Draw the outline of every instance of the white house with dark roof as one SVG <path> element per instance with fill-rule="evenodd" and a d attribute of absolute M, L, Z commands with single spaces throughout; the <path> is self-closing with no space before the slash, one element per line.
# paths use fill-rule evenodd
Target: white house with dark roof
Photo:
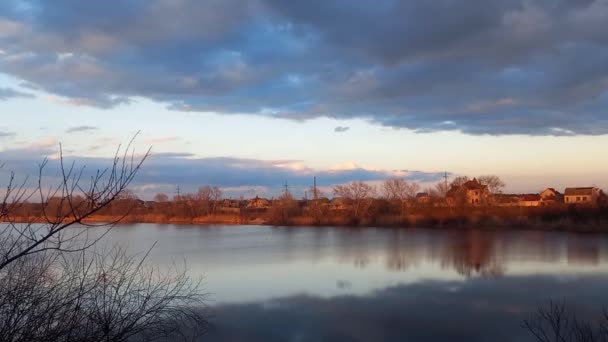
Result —
<path fill-rule="evenodd" d="M 589 204 L 593 205 L 597 204 L 598 199 L 600 196 L 601 190 L 596 187 L 574 187 L 570 188 L 566 188 L 564 194 L 564 203 L 569 204 Z"/>

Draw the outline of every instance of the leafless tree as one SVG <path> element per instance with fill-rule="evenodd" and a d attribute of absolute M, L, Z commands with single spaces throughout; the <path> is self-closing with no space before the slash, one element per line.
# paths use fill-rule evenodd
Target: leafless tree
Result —
<path fill-rule="evenodd" d="M 15 182 L 15 175 L 11 174 L 1 204 L 0 219 L 5 222 L 0 232 L 0 270 L 21 257 L 49 250 L 58 250 L 63 252 L 80 251 L 87 248 L 97 241 L 87 239 L 88 229 L 82 229 L 79 234 L 65 235 L 66 229 L 77 224 L 86 227 L 97 227 L 86 222 L 86 220 L 120 198 L 134 178 L 149 154 L 149 150 L 138 158 L 132 146 L 133 140 L 124 149 L 118 148 L 109 168 L 95 171 L 87 176 L 91 177 L 85 186 L 83 178 L 86 176 L 84 167 L 77 167 L 74 162 L 66 165 L 60 145 L 60 181 L 55 185 L 48 187 L 44 185 L 45 168 L 49 161 L 45 159 L 40 165 L 37 185 L 34 190 L 28 190 L 27 179 L 20 183 Z M 25 223 L 17 223 L 12 215 L 26 202 L 36 198 L 40 201 L 40 217 L 25 218 Z M 110 228 L 123 217 L 119 217 L 103 227 Z"/>
<path fill-rule="evenodd" d="M 480 184 L 487 186 L 491 194 L 498 194 L 502 193 L 502 189 L 504 188 L 506 184 L 501 180 L 499 176 L 495 175 L 483 175 L 478 177 L 478 180 Z"/>
<path fill-rule="evenodd" d="M 167 202 L 169 199 L 168 195 L 167 195 L 164 193 L 157 193 L 154 197 L 154 201 L 161 203 Z"/>
<path fill-rule="evenodd" d="M 269 219 L 272 224 L 282 225 L 291 224 L 290 219 L 295 216 L 296 216 L 298 209 L 297 203 L 290 191 L 284 191 L 278 198 L 273 200 L 271 207 L 268 213 Z"/>
<path fill-rule="evenodd" d="M 385 198 L 389 200 L 401 200 L 401 201 L 409 199 L 414 198 L 420 187 L 417 183 L 412 183 L 408 182 L 404 179 L 400 178 L 388 178 L 383 183 L 383 190 Z"/>
<path fill-rule="evenodd" d="M 550 302 L 548 308 L 541 308 L 529 318 L 525 320 L 523 326 L 540 342 L 608 342 L 608 309 L 604 309 L 602 317 L 597 324 L 593 324 L 588 321 L 582 321 L 578 319 L 574 313 L 568 311 L 564 301 L 560 303 Z"/>
<path fill-rule="evenodd" d="M 89 223 L 88 219 L 106 209 L 115 201 L 132 198 L 127 189 L 149 154 L 149 150 L 138 156 L 133 149 L 133 139 L 123 151 L 119 146 L 109 168 L 87 173 L 84 167 L 76 167 L 75 163 L 67 163 L 60 148 L 59 183 L 48 188 L 43 185 L 48 161 L 44 160 L 39 167 L 38 180 L 34 190 L 29 189 L 27 179 L 18 183 L 14 174 L 10 176 L 0 207 L 0 341 L 110 341 L 155 340 L 163 337 L 180 335 L 185 324 L 200 329 L 204 324 L 204 320 L 198 308 L 202 303 L 203 296 L 199 293 L 199 282 L 191 280 L 182 269 L 163 272 L 144 264 L 147 255 L 138 259 L 128 255 L 118 247 L 106 252 L 96 249 L 96 245 L 122 217 L 116 217 L 111 223 L 97 224 Z M 25 206 L 37 208 L 32 216 L 23 216 Z"/>
<path fill-rule="evenodd" d="M 374 187 L 362 181 L 355 181 L 346 185 L 336 185 L 334 188 L 334 195 L 346 198 L 353 202 L 353 214 L 355 218 L 360 219 L 365 216 L 372 203 L 372 201 L 376 191 Z"/>
<path fill-rule="evenodd" d="M 399 202 L 400 214 L 403 216 L 406 205 L 405 201 L 410 201 L 414 200 L 417 192 L 419 191 L 420 187 L 417 183 L 412 183 L 408 182 L 404 179 L 400 178 L 388 178 L 383 183 L 383 190 L 384 196 L 387 200 L 395 202 Z"/>
<path fill-rule="evenodd" d="M 199 188 L 195 198 L 199 201 L 199 204 L 202 208 L 205 215 L 211 214 L 215 212 L 217 208 L 217 204 L 222 198 L 222 191 L 216 186 L 204 186 Z"/>
<path fill-rule="evenodd" d="M 459 187 L 463 185 L 468 181 L 469 181 L 469 178 L 466 176 L 456 176 L 450 183 L 450 187 Z"/>
<path fill-rule="evenodd" d="M 445 197 L 447 193 L 449 190 L 449 188 L 445 182 L 438 182 L 435 186 L 435 190 L 440 197 Z"/>

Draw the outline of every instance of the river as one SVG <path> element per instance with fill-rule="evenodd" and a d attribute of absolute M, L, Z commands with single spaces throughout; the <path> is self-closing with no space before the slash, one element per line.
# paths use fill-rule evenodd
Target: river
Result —
<path fill-rule="evenodd" d="M 211 324 L 204 340 L 211 341 L 534 341 L 522 325 L 523 320 L 550 300 L 564 301 L 583 316 L 598 314 L 603 304 L 608 306 L 608 235 L 531 231 L 453 230 L 240 226 L 195 226 L 137 224 L 116 226 L 107 237 L 108 242 L 124 244 L 133 253 L 142 253 L 156 242 L 147 262 L 164 267 L 185 261 L 192 276 L 204 276 L 205 292 L 209 292 L 208 309 Z"/>

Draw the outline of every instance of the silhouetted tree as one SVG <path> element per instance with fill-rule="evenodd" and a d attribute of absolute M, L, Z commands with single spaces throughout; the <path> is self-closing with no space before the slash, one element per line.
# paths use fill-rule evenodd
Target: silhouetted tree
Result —
<path fill-rule="evenodd" d="M 580 321 L 573 312 L 569 312 L 566 307 L 565 302 L 558 303 L 550 302 L 548 308 L 541 308 L 524 321 L 524 327 L 540 342 L 608 342 L 608 309 L 604 309 L 603 314 L 597 324 L 593 324 L 588 321 Z"/>
<path fill-rule="evenodd" d="M 43 185 L 46 160 L 40 165 L 37 186 L 34 191 L 28 190 L 27 182 L 17 183 L 12 173 L 0 205 L 0 341 L 102 341 L 155 340 L 166 337 L 177 337 L 186 330 L 203 328 L 205 322 L 198 308 L 202 303 L 203 297 L 199 290 L 199 282 L 193 281 L 177 268 L 163 273 L 144 264 L 145 258 L 133 258 L 117 247 L 106 251 L 96 249 L 95 245 L 120 219 L 107 223 L 95 225 L 87 223 L 87 219 L 112 205 L 116 201 L 133 197 L 126 190 L 148 156 L 148 152 L 137 158 L 130 143 L 122 153 L 119 147 L 109 168 L 86 175 L 84 168 L 77 168 L 74 163 L 66 165 L 60 149 L 60 182 L 48 189 Z M 17 222 L 14 214 L 28 202 L 37 197 L 40 201 L 40 217 Z M 88 185 L 81 180 L 89 178 Z"/>

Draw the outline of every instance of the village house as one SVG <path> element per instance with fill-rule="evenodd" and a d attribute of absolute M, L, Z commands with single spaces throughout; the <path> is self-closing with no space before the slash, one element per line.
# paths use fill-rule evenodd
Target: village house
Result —
<path fill-rule="evenodd" d="M 540 193 L 541 201 L 541 205 L 543 206 L 552 205 L 556 204 L 563 203 L 564 199 L 564 198 L 563 194 L 562 194 L 553 188 L 546 188 L 545 190 Z"/>
<path fill-rule="evenodd" d="M 537 207 L 541 205 L 541 195 L 539 194 L 524 194 L 524 195 L 520 197 L 520 206 L 527 207 Z"/>
<path fill-rule="evenodd" d="M 520 206 L 521 197 L 523 197 L 521 195 L 513 194 L 497 194 L 493 196 L 494 198 L 494 203 L 499 206 L 508 207 Z"/>
<path fill-rule="evenodd" d="M 600 196 L 601 190 L 596 187 L 574 187 L 570 188 L 566 188 L 564 194 L 565 204 L 581 204 L 596 205 Z"/>
<path fill-rule="evenodd" d="M 480 184 L 478 180 L 475 178 L 466 182 L 459 186 L 452 186 L 450 190 L 446 193 L 446 199 L 449 205 L 454 205 L 461 201 L 469 205 L 475 206 L 484 204 L 488 203 L 490 198 L 490 194 L 487 186 Z"/>
<path fill-rule="evenodd" d="M 350 199 L 342 197 L 334 197 L 329 203 L 328 208 L 331 210 L 347 210 L 352 208 L 352 202 Z"/>
<path fill-rule="evenodd" d="M 270 207 L 271 206 L 271 202 L 267 199 L 256 196 L 255 198 L 249 200 L 247 204 L 247 208 L 254 209 L 265 209 Z"/>
<path fill-rule="evenodd" d="M 428 204 L 430 203 L 432 199 L 430 195 L 426 192 L 420 192 L 416 194 L 416 202 L 419 204 Z"/>

